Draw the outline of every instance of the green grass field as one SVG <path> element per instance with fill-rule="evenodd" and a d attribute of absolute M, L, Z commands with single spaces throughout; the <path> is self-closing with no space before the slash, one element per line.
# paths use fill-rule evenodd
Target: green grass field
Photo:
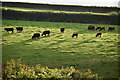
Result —
<path fill-rule="evenodd" d="M 102 34 L 102 38 L 98 37 L 96 38 L 95 36 L 98 31 L 88 31 L 86 27 L 90 24 L 70 23 L 48 22 L 26 21 L 8 20 L 3 20 L 2 31 L 2 40 L 1 45 L 2 43 L 3 57 L 3 63 L 4 63 L 8 60 L 21 58 L 24 63 L 30 65 L 40 64 L 43 66 L 47 66 L 51 68 L 55 68 L 56 67 L 58 68 L 62 66 L 74 66 L 78 69 L 80 70 L 84 70 L 91 69 L 91 71 L 98 74 L 99 76 L 107 78 L 114 78 L 118 77 L 118 42 L 119 44 L 118 37 L 118 26 L 116 25 L 109 25 L 95 24 L 91 24 L 96 26 L 97 27 L 101 26 L 106 28 L 106 30 L 104 31 L 100 31 Z M 19 26 L 24 27 L 24 29 L 22 33 L 17 33 L 16 29 L 13 34 L 5 32 L 4 29 L 6 27 L 16 27 Z M 51 32 L 50 36 L 42 36 L 38 39 L 31 40 L 32 36 L 34 33 L 38 33 L 43 34 L 41 33 L 45 30 L 50 30 Z M 108 27 L 110 27 L 113 26 L 117 29 L 115 31 L 109 32 L 107 31 Z M 71 37 L 72 33 L 79 33 L 79 37 L 77 38 L 73 38 Z M 62 27 L 66 28 L 65 33 L 61 33 L 59 29 Z"/>

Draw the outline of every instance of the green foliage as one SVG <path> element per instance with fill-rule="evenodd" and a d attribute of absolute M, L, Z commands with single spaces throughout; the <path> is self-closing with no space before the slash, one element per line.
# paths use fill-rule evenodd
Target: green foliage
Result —
<path fill-rule="evenodd" d="M 51 69 L 47 67 L 39 66 L 41 65 L 30 66 L 23 64 L 20 59 L 14 60 L 13 59 L 11 60 L 6 62 L 3 67 L 2 72 L 3 70 L 3 78 L 40 78 L 38 79 L 43 78 L 52 78 L 53 80 L 55 79 L 62 78 L 60 79 L 69 78 L 73 79 L 82 78 L 88 78 L 97 80 L 98 79 L 98 75 L 96 74 L 91 74 L 93 73 L 89 70 L 85 72 L 82 72 L 77 70 L 73 67 L 69 67 L 63 68 L 63 67 L 59 69 L 57 68 Z"/>

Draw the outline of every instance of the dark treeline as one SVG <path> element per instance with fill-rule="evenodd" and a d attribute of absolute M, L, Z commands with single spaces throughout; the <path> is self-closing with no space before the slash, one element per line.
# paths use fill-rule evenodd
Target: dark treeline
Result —
<path fill-rule="evenodd" d="M 89 6 L 77 6 L 73 5 L 75 6 L 71 5 L 59 5 L 45 4 L 41 4 L 31 3 L 27 3 L 13 2 L 2 2 L 2 6 L 5 7 L 5 6 L 8 7 L 14 7 L 29 8 L 39 9 L 50 10 L 57 10 L 68 11 L 72 11 L 87 12 L 91 12 L 102 13 L 106 13 L 114 11 L 118 11 L 120 9 L 116 7 L 103 7 Z"/>
<path fill-rule="evenodd" d="M 89 15 L 83 14 L 73 14 L 57 13 L 53 13 L 37 12 L 25 12 L 19 11 L 7 10 L 3 10 L 2 13 L 2 17 L 3 19 L 14 20 L 21 20 L 36 21 L 41 21 L 56 22 L 67 22 L 82 23 L 90 23 L 105 24 L 114 24 L 112 25 L 116 24 L 114 25 L 118 24 L 116 25 L 120 24 L 118 22 L 118 16 L 114 16 L 113 14 L 113 16 L 97 15 L 93 15 L 89 14 L 91 15 L 87 14 Z M 120 19 L 120 16 L 119 17 Z"/>

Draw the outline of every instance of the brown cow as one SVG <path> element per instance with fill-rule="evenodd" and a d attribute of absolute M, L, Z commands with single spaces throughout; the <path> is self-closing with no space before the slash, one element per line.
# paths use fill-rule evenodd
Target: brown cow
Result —
<path fill-rule="evenodd" d="M 16 27 L 17 31 L 18 32 L 22 32 L 23 31 L 23 27 Z"/>
<path fill-rule="evenodd" d="M 95 26 L 91 25 L 89 25 L 88 28 L 88 30 L 95 30 Z"/>
<path fill-rule="evenodd" d="M 100 36 L 101 38 L 102 33 L 98 33 L 97 32 L 96 37 Z"/>
<path fill-rule="evenodd" d="M 78 37 L 78 33 L 74 33 L 73 35 L 72 33 L 72 38 L 76 36 L 76 39 Z"/>
<path fill-rule="evenodd" d="M 113 31 L 114 30 L 115 32 L 115 27 L 109 27 L 108 31 Z"/>
<path fill-rule="evenodd" d="M 34 33 L 32 37 L 32 39 L 37 38 L 41 37 L 40 36 L 40 33 Z"/>
<path fill-rule="evenodd" d="M 12 34 L 14 32 L 14 28 L 5 28 L 4 30 L 8 31 L 6 32 L 12 31 Z"/>

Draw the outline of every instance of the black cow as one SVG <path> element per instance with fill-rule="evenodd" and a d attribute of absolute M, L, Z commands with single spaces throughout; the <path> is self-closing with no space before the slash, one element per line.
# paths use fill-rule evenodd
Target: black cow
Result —
<path fill-rule="evenodd" d="M 62 28 L 60 30 L 63 34 L 65 30 L 65 28 Z"/>
<path fill-rule="evenodd" d="M 78 37 L 78 33 L 74 33 L 73 35 L 72 33 L 72 38 L 76 36 L 76 39 Z"/>
<path fill-rule="evenodd" d="M 98 30 L 100 31 L 105 30 L 105 29 L 106 28 L 102 27 Z"/>
<path fill-rule="evenodd" d="M 34 33 L 32 37 L 32 39 L 37 38 L 41 37 L 40 36 L 40 33 Z"/>
<path fill-rule="evenodd" d="M 106 29 L 103 27 L 98 27 L 95 29 L 101 31 L 104 30 Z"/>
<path fill-rule="evenodd" d="M 115 30 L 115 27 L 109 27 L 108 31 L 112 31 Z"/>
<path fill-rule="evenodd" d="M 14 32 L 14 28 L 5 28 L 4 30 L 8 31 L 6 32 L 12 31 L 12 34 Z"/>
<path fill-rule="evenodd" d="M 48 30 L 45 31 L 43 31 L 42 36 L 45 35 L 45 37 L 47 33 L 49 37 L 50 31 Z"/>
<path fill-rule="evenodd" d="M 17 31 L 18 32 L 22 32 L 23 31 L 23 27 L 16 27 Z"/>
<path fill-rule="evenodd" d="M 88 28 L 88 30 L 95 30 L 95 26 L 91 25 L 89 25 Z"/>
<path fill-rule="evenodd" d="M 95 31 L 100 30 L 101 27 L 97 27 L 96 29 L 97 30 Z"/>
<path fill-rule="evenodd" d="M 97 32 L 96 37 L 100 36 L 101 38 L 102 33 L 98 33 Z"/>

